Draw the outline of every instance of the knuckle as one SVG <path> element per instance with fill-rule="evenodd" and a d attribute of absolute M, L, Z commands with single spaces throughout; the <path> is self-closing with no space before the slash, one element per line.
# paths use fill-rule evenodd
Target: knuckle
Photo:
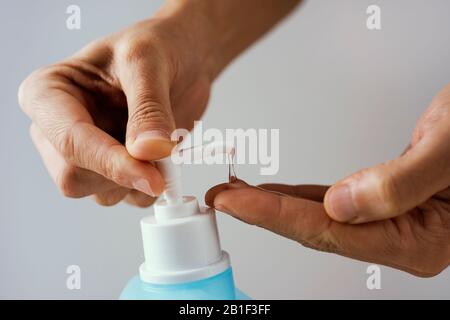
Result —
<path fill-rule="evenodd" d="M 254 224 L 258 225 L 259 226 L 269 225 L 275 221 L 286 221 L 286 219 L 288 208 L 288 204 L 285 197 L 282 197 L 278 196 L 274 199 L 276 199 L 276 204 L 275 215 L 273 216 L 262 216 L 257 219 L 255 219 Z"/>
<path fill-rule="evenodd" d="M 38 69 L 33 72 L 27 77 L 23 80 L 19 86 L 17 95 L 20 108 L 25 112 L 28 105 L 28 101 L 33 88 L 38 84 L 41 84 L 43 79 L 47 78 L 48 71 L 51 67 L 45 67 Z"/>
<path fill-rule="evenodd" d="M 65 77 L 68 72 L 67 67 L 62 63 L 58 63 L 52 65 L 46 66 L 36 70 L 23 80 L 19 86 L 17 96 L 19 105 L 23 112 L 24 112 L 30 117 L 36 116 L 37 118 L 50 115 L 48 113 L 48 106 L 46 103 L 47 99 L 54 96 L 55 91 L 65 91 L 68 83 Z"/>
<path fill-rule="evenodd" d="M 56 183 L 59 189 L 64 196 L 70 198 L 80 198 L 81 196 L 79 191 L 78 180 L 78 168 L 71 166 L 65 166 L 62 170 L 56 179 Z"/>
<path fill-rule="evenodd" d="M 129 62 L 127 63 L 138 61 L 147 57 L 148 57 L 149 53 L 155 49 L 155 46 L 152 41 L 145 40 L 137 36 L 128 38 L 124 41 L 119 42 L 117 50 L 120 58 L 125 62 Z"/>
<path fill-rule="evenodd" d="M 310 239 L 304 241 L 300 243 L 306 247 L 320 251 L 329 253 L 340 254 L 342 253 L 342 246 L 339 242 L 339 239 L 326 232 L 316 236 Z"/>
<path fill-rule="evenodd" d="M 141 127 L 141 125 L 150 122 L 155 125 L 161 124 L 165 124 L 170 117 L 168 112 L 162 104 L 142 95 L 142 96 L 137 97 L 137 106 L 133 113 L 130 117 L 129 123 L 133 126 L 137 126 Z"/>
<path fill-rule="evenodd" d="M 113 181 L 119 185 L 126 186 L 127 184 L 127 176 L 122 163 L 124 163 L 123 158 L 121 151 L 122 146 L 118 145 L 114 145 L 109 147 L 109 149 L 107 153 L 120 155 L 113 161 L 108 157 L 102 156 L 98 157 L 99 161 L 100 171 L 109 179 Z M 117 152 L 113 149 L 118 148 Z"/>
<path fill-rule="evenodd" d="M 448 267 L 448 265 L 449 264 L 438 261 L 434 263 L 429 263 L 425 262 L 418 265 L 414 265 L 412 268 L 412 272 L 411 273 L 419 277 L 424 278 L 429 278 L 434 277 L 438 275 Z"/>
<path fill-rule="evenodd" d="M 113 206 L 121 202 L 127 195 L 129 191 L 128 189 L 121 188 L 117 188 L 106 192 L 98 194 L 95 195 L 95 199 L 98 204 L 108 207 Z"/>
<path fill-rule="evenodd" d="M 26 105 L 25 99 L 28 89 L 30 80 L 28 79 L 30 78 L 25 78 L 27 79 L 23 80 L 19 87 L 18 92 L 18 100 L 20 108 L 24 111 L 25 111 L 25 103 Z"/>
<path fill-rule="evenodd" d="M 73 131 L 76 127 L 76 123 L 72 125 L 72 128 L 68 128 L 63 122 L 59 125 L 55 125 L 48 134 L 52 136 L 54 141 L 58 141 L 58 145 L 55 146 L 60 152 L 63 157 L 70 162 L 74 161 L 76 154 L 75 145 L 73 137 Z"/>
<path fill-rule="evenodd" d="M 115 205 L 121 201 L 117 201 L 108 196 L 102 195 L 96 195 L 95 198 L 96 203 L 104 207 L 111 207 Z"/>
<path fill-rule="evenodd" d="M 144 38 L 140 35 L 134 35 L 134 34 L 118 41 L 115 47 L 114 53 L 120 66 L 126 67 L 132 65 L 145 66 L 148 76 L 156 77 L 162 74 L 166 74 L 170 71 L 174 71 L 169 67 L 174 65 L 176 60 L 174 58 L 172 53 L 173 49 L 162 39 L 161 35 L 151 35 Z"/>

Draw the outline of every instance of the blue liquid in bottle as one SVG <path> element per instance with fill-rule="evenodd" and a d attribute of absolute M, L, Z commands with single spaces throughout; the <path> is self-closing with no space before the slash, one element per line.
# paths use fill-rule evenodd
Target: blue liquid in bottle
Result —
<path fill-rule="evenodd" d="M 120 297 L 121 300 L 250 300 L 248 296 L 235 287 L 233 277 L 232 268 L 230 268 L 219 274 L 209 278 L 187 283 L 163 285 L 146 283 L 142 281 L 139 276 L 133 277 L 126 286 Z"/>

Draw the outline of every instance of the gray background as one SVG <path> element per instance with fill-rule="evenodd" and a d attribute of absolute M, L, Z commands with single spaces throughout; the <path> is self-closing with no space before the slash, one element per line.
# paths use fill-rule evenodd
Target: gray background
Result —
<path fill-rule="evenodd" d="M 450 81 L 450 2 L 446 0 L 421 1 L 311 0 L 267 38 L 238 59 L 217 81 L 209 110 L 204 120 L 206 127 L 229 128 L 281 128 L 281 170 L 271 181 L 294 183 L 332 183 L 356 170 L 394 157 L 404 149 L 417 119 L 437 91 Z M 89 200 L 69 200 L 62 197 L 54 186 L 28 136 L 29 121 L 19 110 L 16 100 L 17 88 L 22 79 L 35 68 L 62 59 L 90 41 L 151 15 L 160 6 L 160 1 L 143 0 L 49 1 L 1 0 L 0 5 L 0 71 L 0 122 L 0 166 L 1 170 L 0 215 L 0 298 L 100 298 L 115 299 L 143 260 L 138 221 L 151 210 L 138 210 L 122 204 L 114 208 L 101 208 Z M 450 269 L 433 279 L 419 279 L 389 268 L 382 267 L 382 291 L 366 290 L 366 268 L 368 264 L 310 250 L 270 233 L 220 215 L 219 220 L 223 247 L 231 253 L 238 285 L 255 298 L 450 298 Z M 228 172 L 225 167 L 188 167 L 185 171 L 185 188 L 200 198 L 211 185 L 224 181 Z M 366 7 L 374 2 L 382 7 L 383 31 L 371 32 L 366 29 Z M 82 31 L 68 31 L 65 27 L 66 7 L 74 2 L 82 7 Z M 82 268 L 82 288 L 79 292 L 66 290 L 66 267 L 72 263 Z M 239 166 L 238 176 L 257 184 L 269 180 L 258 175 L 258 166 Z"/>

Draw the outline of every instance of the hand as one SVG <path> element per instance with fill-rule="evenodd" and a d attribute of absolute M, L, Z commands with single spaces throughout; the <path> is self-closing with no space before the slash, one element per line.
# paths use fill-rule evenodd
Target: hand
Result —
<path fill-rule="evenodd" d="M 36 71 L 23 82 L 19 90 L 19 101 L 22 108 L 32 121 L 31 136 L 50 174 L 64 194 L 69 197 L 78 198 L 94 194 L 98 203 L 105 205 L 113 205 L 124 199 L 139 206 L 149 206 L 164 189 L 164 181 L 160 174 L 148 161 L 169 156 L 173 146 L 169 136 L 175 128 L 192 129 L 194 120 L 201 118 L 209 98 L 211 84 L 221 71 L 239 54 L 265 33 L 298 4 L 299 0 L 280 1 L 276 0 L 250 0 L 243 2 L 239 0 L 218 1 L 202 0 L 168 0 L 159 12 L 152 19 L 141 22 L 123 31 L 91 44 L 73 56 L 59 63 Z"/>
<path fill-rule="evenodd" d="M 176 127 L 192 128 L 194 120 L 199 119 L 206 107 L 209 95 L 211 82 L 207 61 L 200 46 L 190 43 L 190 38 L 178 36 L 184 32 L 181 22 L 170 19 L 155 19 L 139 23 L 124 31 L 95 42 L 68 59 L 35 72 L 23 82 L 19 91 L 20 105 L 32 121 L 31 136 L 51 176 L 66 196 L 77 198 L 95 194 L 98 204 L 113 205 L 125 198 L 130 202 L 139 206 L 149 206 L 164 189 L 164 181 L 160 174 L 148 161 L 169 156 L 173 145 L 169 136 Z"/>
<path fill-rule="evenodd" d="M 414 132 L 410 147 L 397 159 L 356 173 L 338 183 L 330 188 L 325 186 L 294 186 L 271 184 L 253 187 L 241 181 L 236 183 L 219 185 L 211 189 L 206 196 L 206 203 L 220 211 L 227 213 L 248 223 L 260 226 L 314 249 L 335 253 L 360 260 L 387 265 L 423 277 L 430 277 L 438 274 L 450 265 L 450 85 L 437 95 L 428 109 L 419 121 Z"/>

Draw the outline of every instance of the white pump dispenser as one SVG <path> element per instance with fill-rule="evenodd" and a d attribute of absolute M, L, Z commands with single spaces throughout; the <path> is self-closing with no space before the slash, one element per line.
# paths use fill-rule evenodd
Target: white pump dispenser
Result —
<path fill-rule="evenodd" d="M 166 181 L 166 188 L 163 199 L 159 200 L 154 207 L 154 215 L 144 218 L 141 222 L 141 226 L 144 245 L 145 262 L 140 266 L 140 277 L 143 282 L 154 284 L 174 284 L 185 283 L 208 278 L 227 270 L 230 266 L 229 254 L 221 250 L 215 214 L 213 209 L 199 206 L 197 199 L 193 197 L 182 196 L 181 175 L 181 166 L 175 165 L 169 156 L 168 158 L 155 162 Z"/>

